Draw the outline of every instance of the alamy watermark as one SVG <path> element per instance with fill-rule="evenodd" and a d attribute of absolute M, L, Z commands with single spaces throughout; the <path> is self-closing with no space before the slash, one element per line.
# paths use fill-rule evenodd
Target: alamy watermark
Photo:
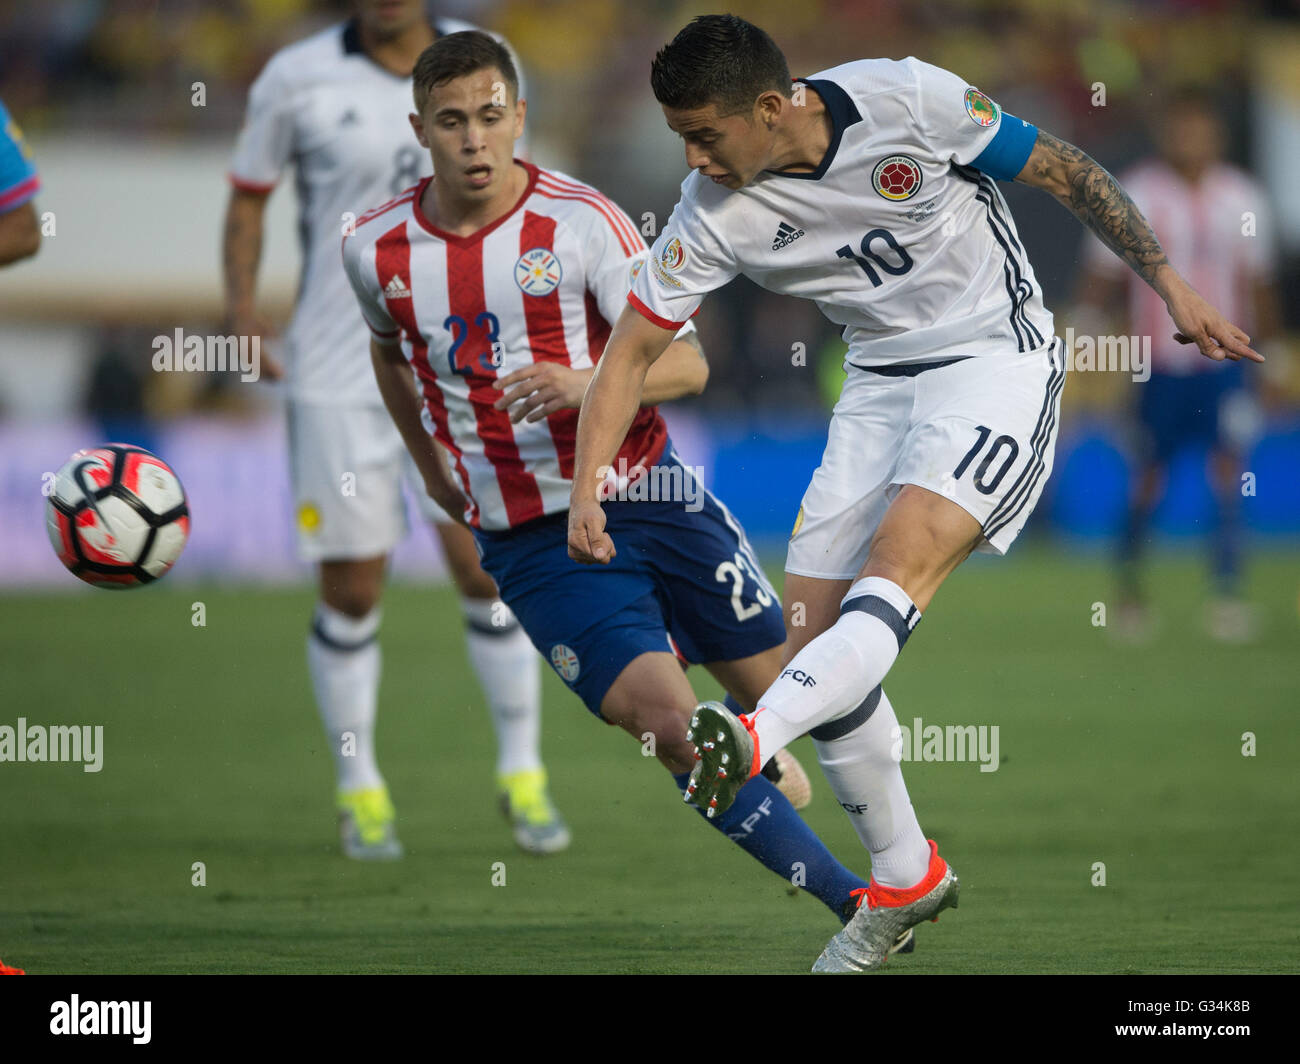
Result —
<path fill-rule="evenodd" d="M 68 1000 L 56 1000 L 51 1004 L 49 1030 L 52 1035 L 72 1035 L 76 1036 L 95 1035 L 130 1036 L 133 1044 L 148 1044 L 151 1039 L 151 1001 L 122 1000 L 118 1001 L 82 1000 L 75 992 Z"/>
<path fill-rule="evenodd" d="M 703 470 L 699 467 L 687 467 L 675 462 L 665 465 L 657 464 L 647 467 L 636 465 L 630 466 L 625 458 L 620 457 L 615 466 L 601 466 L 597 474 L 603 482 L 600 495 L 601 501 L 616 501 L 682 502 L 686 512 L 698 512 L 703 509 L 705 492 L 702 483 Z"/>
<path fill-rule="evenodd" d="M 1151 376 L 1151 336 L 1107 336 L 1077 335 L 1071 326 L 1064 330 L 1064 352 L 1057 344 L 1051 347 L 1050 356 L 1053 366 L 1060 366 L 1063 361 L 1068 372 L 1108 372 L 1129 373 L 1135 382 L 1146 382 Z"/>
<path fill-rule="evenodd" d="M 187 335 L 178 326 L 172 335 L 157 335 L 152 342 L 153 354 L 151 362 L 154 372 L 238 372 L 242 382 L 255 382 L 260 378 L 261 356 L 261 336 Z"/>
<path fill-rule="evenodd" d="M 16 726 L 0 725 L 0 762 L 82 762 L 84 772 L 97 773 L 102 769 L 103 753 L 103 726 L 77 725 L 28 725 L 26 717 L 19 717 Z"/>
<path fill-rule="evenodd" d="M 913 719 L 912 726 L 898 725 L 891 729 L 891 757 L 896 761 L 979 762 L 981 772 L 996 772 L 1000 763 L 1000 733 L 998 725 L 925 725 L 920 717 Z"/>

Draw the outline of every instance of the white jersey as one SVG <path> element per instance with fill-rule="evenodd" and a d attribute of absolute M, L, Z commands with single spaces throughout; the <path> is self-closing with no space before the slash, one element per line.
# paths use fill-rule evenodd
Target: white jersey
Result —
<path fill-rule="evenodd" d="M 831 143 L 817 171 L 804 173 L 765 172 L 735 192 L 693 171 L 681 185 L 681 198 L 628 298 L 646 317 L 664 327 L 677 327 L 697 310 L 704 296 L 742 273 L 767 290 L 814 300 L 828 319 L 843 326 L 850 364 L 866 367 L 1030 351 L 1049 344 L 1054 326 L 1003 198 L 991 178 L 1014 179 L 1028 157 L 1038 130 L 1001 110 L 986 96 L 945 70 L 911 58 L 900 61 L 877 59 L 847 63 L 801 81 L 825 102 L 833 127 Z"/>
<path fill-rule="evenodd" d="M 229 177 L 237 188 L 269 192 L 292 163 L 298 200 L 301 273 L 295 312 L 283 339 L 287 394 L 294 400 L 382 404 L 368 356 L 369 335 L 340 266 L 338 248 L 345 226 L 367 209 L 394 196 L 433 171 L 429 154 L 417 141 L 406 117 L 413 111 L 412 81 L 383 69 L 362 51 L 355 19 L 327 29 L 276 52 L 252 86 L 245 123 L 239 135 Z M 478 28 L 459 21 L 438 18 L 433 25 L 438 36 Z"/>
<path fill-rule="evenodd" d="M 399 337 L 422 393 L 424 427 L 446 447 L 470 504 L 466 520 L 484 530 L 505 530 L 568 508 L 579 410 L 560 410 L 537 422 L 512 424 L 509 411 L 493 408 L 502 393 L 493 388 L 494 380 L 542 360 L 577 369 L 591 368 L 601 356 L 615 320 L 626 305 L 631 279 L 647 258 L 646 244 L 628 215 L 595 189 L 570 177 L 524 163 L 530 180 L 512 211 L 472 234 L 462 237 L 437 228 L 418 207 L 428 180 L 359 219 L 355 232 L 343 239 L 343 266 L 365 318 L 377 338 L 390 343 Z M 639 409 L 618 454 L 629 469 L 657 462 L 667 443 L 667 427 L 654 407 Z"/>
<path fill-rule="evenodd" d="M 1253 284 L 1270 276 L 1275 266 L 1271 214 L 1266 194 L 1245 172 L 1222 162 L 1209 167 L 1197 185 L 1191 185 L 1165 162 L 1152 158 L 1121 175 L 1120 182 L 1151 225 L 1171 263 L 1203 297 L 1232 322 L 1251 332 L 1254 309 L 1251 297 Z M 1118 257 L 1094 237 L 1088 241 L 1085 257 L 1089 266 L 1106 277 L 1126 283 L 1128 328 L 1135 335 L 1152 337 L 1152 368 L 1158 372 L 1181 375 L 1222 370 L 1232 364 L 1206 359 L 1195 345 L 1182 345 L 1173 339 L 1174 327 L 1162 298 Z"/>

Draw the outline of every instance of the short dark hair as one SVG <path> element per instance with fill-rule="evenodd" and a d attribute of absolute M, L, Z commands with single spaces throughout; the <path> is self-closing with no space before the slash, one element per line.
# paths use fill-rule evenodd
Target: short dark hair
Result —
<path fill-rule="evenodd" d="M 790 96 L 790 75 L 786 59 L 772 38 L 760 28 L 734 15 L 704 15 L 694 19 L 659 51 L 652 63 L 651 84 L 655 97 L 661 105 L 678 109 L 692 109 L 715 104 L 722 115 L 747 112 L 760 94 L 771 90 Z"/>
<path fill-rule="evenodd" d="M 441 37 L 419 55 L 413 71 L 413 96 L 417 113 L 422 115 L 429 96 L 434 87 L 481 70 L 494 68 L 500 72 L 508 85 L 513 99 L 518 99 L 518 75 L 509 51 L 500 42 L 485 32 L 475 30 L 454 33 Z"/>
<path fill-rule="evenodd" d="M 1158 97 L 1159 111 L 1164 118 L 1180 112 L 1202 112 L 1217 121 L 1222 121 L 1221 106 L 1222 93 L 1209 85 L 1201 83 L 1182 83 L 1169 86 Z"/>

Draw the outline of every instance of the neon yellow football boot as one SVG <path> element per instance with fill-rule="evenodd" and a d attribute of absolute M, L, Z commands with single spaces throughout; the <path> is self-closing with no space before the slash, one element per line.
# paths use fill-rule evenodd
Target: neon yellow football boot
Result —
<path fill-rule="evenodd" d="M 497 783 L 503 813 L 510 822 L 515 843 L 525 852 L 538 855 L 557 853 L 567 848 L 571 840 L 569 829 L 552 803 L 547 792 L 547 774 L 543 767 L 498 776 Z"/>
<path fill-rule="evenodd" d="M 381 786 L 338 793 L 337 799 L 341 842 L 344 855 L 356 860 L 395 860 L 403 857 L 405 851 L 395 832 L 395 813 L 386 786 Z"/>

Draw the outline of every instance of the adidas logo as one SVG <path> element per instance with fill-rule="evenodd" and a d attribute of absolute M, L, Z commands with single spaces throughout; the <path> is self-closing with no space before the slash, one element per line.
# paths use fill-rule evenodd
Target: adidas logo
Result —
<path fill-rule="evenodd" d="M 772 251 L 779 250 L 806 234 L 805 230 L 796 228 L 783 221 L 779 225 L 772 244 Z"/>
<path fill-rule="evenodd" d="M 390 299 L 411 298 L 411 292 L 402 280 L 398 275 L 394 275 L 385 287 L 384 292 L 385 298 Z"/>

